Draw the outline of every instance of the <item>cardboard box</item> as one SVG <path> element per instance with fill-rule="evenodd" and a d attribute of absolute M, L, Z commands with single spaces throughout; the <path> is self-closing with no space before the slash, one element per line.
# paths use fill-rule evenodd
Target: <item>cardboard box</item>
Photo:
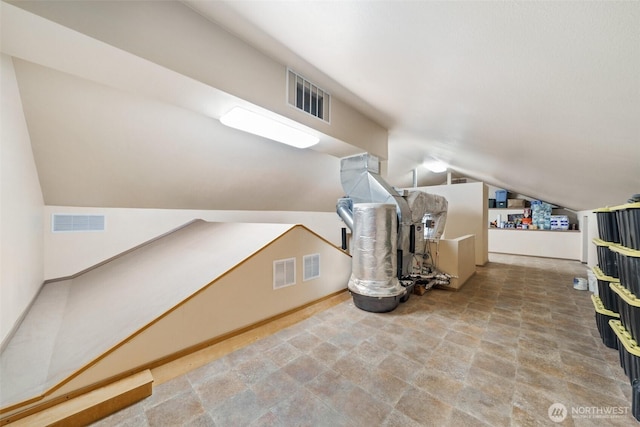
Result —
<path fill-rule="evenodd" d="M 524 208 L 526 200 L 522 199 L 508 199 L 507 207 L 510 208 Z"/>

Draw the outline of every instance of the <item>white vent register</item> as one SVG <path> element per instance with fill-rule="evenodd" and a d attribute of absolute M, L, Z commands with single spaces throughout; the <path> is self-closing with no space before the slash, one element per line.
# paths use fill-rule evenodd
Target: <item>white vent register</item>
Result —
<path fill-rule="evenodd" d="M 297 284 L 296 283 L 296 263 L 295 258 L 288 258 L 290 259 L 277 260 L 273 262 L 273 288 L 277 289 Z"/>
<path fill-rule="evenodd" d="M 105 215 L 95 215 L 61 214 L 52 214 L 52 232 L 88 232 L 105 231 Z"/>
<path fill-rule="evenodd" d="M 287 95 L 288 103 L 292 106 L 328 123 L 330 123 L 330 107 L 331 95 L 327 92 L 293 71 L 289 69 L 287 72 Z"/>
<path fill-rule="evenodd" d="M 311 280 L 320 277 L 320 254 L 312 254 L 310 255 L 305 255 L 303 258 L 303 281 Z"/>

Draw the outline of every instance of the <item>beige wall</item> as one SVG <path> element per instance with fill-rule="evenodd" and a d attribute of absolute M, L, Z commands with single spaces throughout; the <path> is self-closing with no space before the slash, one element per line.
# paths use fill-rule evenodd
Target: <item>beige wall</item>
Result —
<path fill-rule="evenodd" d="M 455 239 L 467 235 L 475 235 L 475 265 L 484 265 L 488 260 L 487 199 L 488 201 L 487 185 L 481 182 L 412 188 L 409 190 L 418 190 L 443 196 L 448 200 L 448 212 L 446 225 L 443 238 L 448 239 Z"/>
<path fill-rule="evenodd" d="M 32 153 L 29 135 L 23 113 L 22 105 L 11 58 L 3 54 L 1 58 L 1 80 L 0 165 L 0 341 L 4 343 L 37 293 L 43 280 L 42 210 L 44 203 Z"/>
<path fill-rule="evenodd" d="M 330 212 L 249 211 L 212 211 L 190 210 L 64 207 L 58 206 L 45 206 L 44 211 L 44 278 L 48 280 L 73 275 L 131 248 L 170 231 L 194 219 L 201 219 L 217 222 L 244 222 L 267 223 L 300 224 L 304 225 L 337 246 L 341 245 L 341 229 L 344 225 L 339 219 L 336 213 Z M 106 223 L 105 232 L 89 232 L 55 233 L 51 232 L 51 218 L 53 213 L 91 214 L 104 214 Z"/>

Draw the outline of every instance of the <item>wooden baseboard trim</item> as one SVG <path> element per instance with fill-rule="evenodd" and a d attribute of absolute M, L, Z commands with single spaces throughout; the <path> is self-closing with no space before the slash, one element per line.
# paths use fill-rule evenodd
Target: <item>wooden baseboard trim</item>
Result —
<path fill-rule="evenodd" d="M 12 423 L 10 419 L 6 420 L 12 427 L 33 426 L 48 426 L 63 427 L 85 426 L 139 401 L 151 395 L 153 379 L 150 370 L 145 370 L 134 375 L 120 380 L 44 410 L 20 419 Z"/>

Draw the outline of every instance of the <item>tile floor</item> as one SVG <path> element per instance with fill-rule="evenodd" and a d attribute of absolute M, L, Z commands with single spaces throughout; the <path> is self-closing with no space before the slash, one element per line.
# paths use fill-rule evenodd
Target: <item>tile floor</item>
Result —
<path fill-rule="evenodd" d="M 155 388 L 152 396 L 94 424 L 98 426 L 515 426 L 560 425 L 592 426 L 637 424 L 631 413 L 631 388 L 619 364 L 618 352 L 603 345 L 596 328 L 593 306 L 588 292 L 573 290 L 572 277 L 586 277 L 586 267 L 578 262 L 491 254 L 489 262 L 458 292 L 432 290 L 421 296 L 414 295 L 392 313 L 376 314 L 358 310 L 350 300 Z M 562 423 L 554 424 L 547 413 L 552 403 L 562 403 L 570 413 Z M 613 410 L 620 415 L 606 415 Z"/>

